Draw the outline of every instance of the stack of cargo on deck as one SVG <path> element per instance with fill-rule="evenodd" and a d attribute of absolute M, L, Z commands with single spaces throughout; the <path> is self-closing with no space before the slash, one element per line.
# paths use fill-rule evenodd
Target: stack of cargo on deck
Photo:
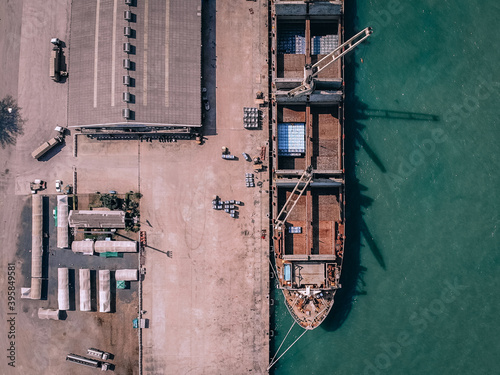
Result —
<path fill-rule="evenodd" d="M 301 24 L 286 24 L 280 29 L 280 33 L 278 37 L 277 45 L 279 54 L 305 54 L 306 45 L 305 40 L 305 30 Z"/>
<path fill-rule="evenodd" d="M 313 36 L 311 39 L 311 55 L 324 55 L 328 54 L 339 46 L 339 40 L 338 35 L 325 35 L 321 36 Z"/>

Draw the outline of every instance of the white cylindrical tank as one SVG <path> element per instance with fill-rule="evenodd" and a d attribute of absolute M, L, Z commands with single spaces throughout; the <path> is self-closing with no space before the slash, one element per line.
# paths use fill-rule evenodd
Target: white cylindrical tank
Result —
<path fill-rule="evenodd" d="M 79 272 L 80 297 L 80 311 L 91 311 L 91 301 L 90 278 L 90 269 L 80 269 Z"/>
<path fill-rule="evenodd" d="M 111 312 L 110 297 L 110 289 L 111 285 L 110 280 L 110 270 L 99 270 L 99 312 Z"/>
<path fill-rule="evenodd" d="M 137 281 L 138 279 L 138 270 L 136 269 L 121 269 L 115 271 L 115 279 L 118 281 Z"/>
<path fill-rule="evenodd" d="M 69 268 L 58 268 L 58 304 L 59 310 L 69 310 L 70 306 L 69 305 Z"/>

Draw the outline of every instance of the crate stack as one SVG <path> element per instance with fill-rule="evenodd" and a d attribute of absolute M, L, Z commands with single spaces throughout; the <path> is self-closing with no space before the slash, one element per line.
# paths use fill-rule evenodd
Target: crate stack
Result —
<path fill-rule="evenodd" d="M 245 177 L 246 187 L 250 188 L 255 186 L 254 174 L 252 173 L 245 173 Z"/>
<path fill-rule="evenodd" d="M 234 200 L 230 200 L 222 201 L 217 195 L 212 201 L 212 206 L 214 210 L 224 210 L 224 212 L 228 213 L 233 218 L 237 218 L 238 216 L 238 206 L 242 204 L 242 202 L 240 201 Z"/>
<path fill-rule="evenodd" d="M 321 55 L 328 54 L 339 46 L 339 40 L 338 35 L 326 35 L 322 36 L 313 36 L 311 39 L 311 55 Z"/>
<path fill-rule="evenodd" d="M 278 35 L 277 48 L 278 46 L 278 54 L 305 54 L 305 30 L 299 25 L 286 25 L 281 28 Z"/>
<path fill-rule="evenodd" d="M 243 119 L 244 127 L 244 128 L 249 129 L 255 129 L 259 128 L 260 124 L 260 114 L 258 108 L 248 107 L 244 107 Z"/>
<path fill-rule="evenodd" d="M 278 126 L 278 156 L 301 156 L 305 151 L 305 123 L 279 123 Z"/>

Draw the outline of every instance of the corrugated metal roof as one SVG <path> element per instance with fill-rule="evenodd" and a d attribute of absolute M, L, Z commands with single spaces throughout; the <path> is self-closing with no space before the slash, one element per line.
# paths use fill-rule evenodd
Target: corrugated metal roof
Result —
<path fill-rule="evenodd" d="M 126 281 L 137 281 L 138 279 L 138 269 L 119 269 L 121 270 L 116 270 L 115 274 L 115 278 L 118 282 L 119 280 Z"/>
<path fill-rule="evenodd" d="M 67 310 L 70 308 L 69 301 L 69 268 L 58 268 L 58 304 L 59 310 Z"/>
<path fill-rule="evenodd" d="M 90 274 L 90 269 L 80 269 L 79 272 L 80 297 L 80 311 L 91 311 L 91 307 Z"/>
<path fill-rule="evenodd" d="M 86 255 L 93 255 L 94 251 L 94 242 L 92 241 L 84 240 L 82 241 L 73 241 L 71 247 L 73 252 L 76 253 L 82 253 Z"/>
<path fill-rule="evenodd" d="M 103 211 L 93 210 L 89 211 L 85 210 L 71 210 L 68 218 L 70 227 L 85 228 L 125 228 L 125 213 L 122 211 Z"/>
<path fill-rule="evenodd" d="M 99 270 L 99 312 L 110 312 L 111 310 L 110 297 L 111 299 L 110 292 L 110 287 L 111 289 L 110 280 L 110 270 Z"/>
<path fill-rule="evenodd" d="M 57 248 L 66 248 L 69 246 L 68 233 L 68 199 L 67 195 L 58 195 L 57 198 Z"/>
<path fill-rule="evenodd" d="M 95 124 L 149 124 L 183 126 L 201 126 L 201 0 L 193 0 L 148 2 L 138 1 L 135 7 L 129 7 L 122 1 L 117 3 L 117 11 L 114 15 L 112 1 L 102 1 L 97 15 L 96 1 L 74 0 L 72 4 L 71 41 L 71 52 L 69 56 L 69 126 L 81 126 Z M 129 25 L 135 32 L 132 38 L 125 36 L 123 29 Z M 124 10 L 130 10 L 133 14 L 133 23 L 124 19 Z M 132 77 L 133 84 L 128 86 L 123 85 L 123 75 Z M 130 109 L 132 117 L 125 120 L 122 111 L 126 108 Z M 124 45 L 128 41 L 132 46 L 131 53 L 124 52 Z M 123 92 L 129 92 L 131 101 L 127 103 L 123 101 Z M 124 69 L 124 59 L 130 59 L 131 69 Z"/>
<path fill-rule="evenodd" d="M 94 245 L 94 249 L 96 253 L 113 252 L 137 252 L 137 242 L 133 241 L 96 241 Z"/>

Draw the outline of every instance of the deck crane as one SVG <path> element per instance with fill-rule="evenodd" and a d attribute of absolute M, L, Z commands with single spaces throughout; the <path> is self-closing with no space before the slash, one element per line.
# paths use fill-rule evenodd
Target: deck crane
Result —
<path fill-rule="evenodd" d="M 299 87 L 293 89 L 288 92 L 288 97 L 296 97 L 302 95 L 313 93 L 315 86 L 315 80 L 319 73 L 331 64 L 352 50 L 370 36 L 373 31 L 371 27 L 368 27 L 363 30 L 345 42 L 313 65 L 307 63 L 304 68 L 304 79 Z"/>
<path fill-rule="evenodd" d="M 283 226 L 292 210 L 293 210 L 299 199 L 307 188 L 313 177 L 312 172 L 312 166 L 309 166 L 303 173 L 296 185 L 276 219 L 274 228 L 279 231 L 283 230 Z"/>

